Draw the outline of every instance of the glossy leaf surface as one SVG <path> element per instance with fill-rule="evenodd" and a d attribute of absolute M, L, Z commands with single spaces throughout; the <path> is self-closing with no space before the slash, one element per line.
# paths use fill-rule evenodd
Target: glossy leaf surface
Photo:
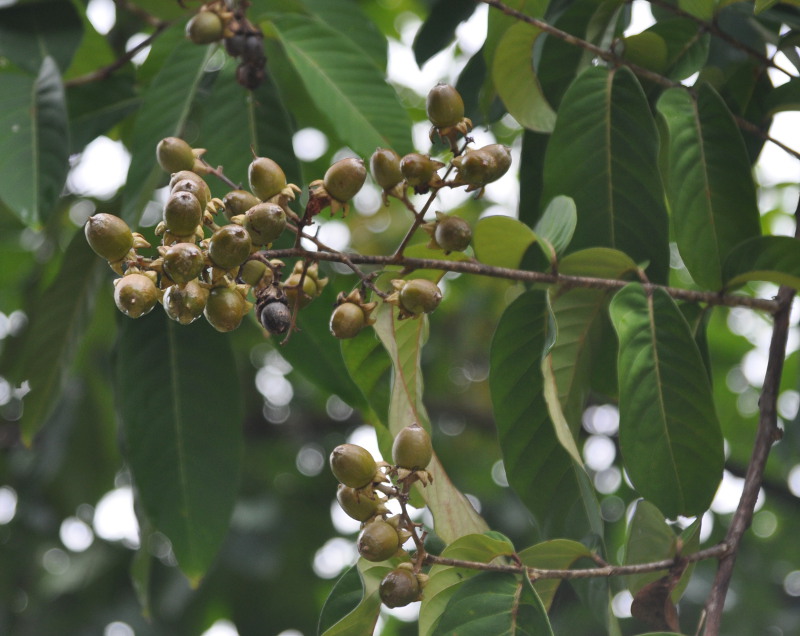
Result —
<path fill-rule="evenodd" d="M 736 246 L 730 253 L 724 264 L 723 271 L 723 281 L 726 287 L 734 287 L 748 281 L 761 280 L 789 286 L 796 289 L 800 288 L 800 242 L 793 237 L 772 236 L 768 237 L 754 237 Z"/>

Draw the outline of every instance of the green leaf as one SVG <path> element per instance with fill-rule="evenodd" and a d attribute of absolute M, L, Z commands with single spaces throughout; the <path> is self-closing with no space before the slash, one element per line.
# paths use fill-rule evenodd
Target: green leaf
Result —
<path fill-rule="evenodd" d="M 522 146 L 519 165 L 519 181 L 520 195 L 518 211 L 518 217 L 520 221 L 531 227 L 535 226 L 542 214 L 540 207 L 542 203 L 540 199 L 542 190 L 542 179 L 543 165 L 547 144 L 550 136 L 542 133 L 536 133 L 526 130 L 522 136 Z"/>
<path fill-rule="evenodd" d="M 325 602 L 320 615 L 317 633 L 321 634 L 337 623 L 355 609 L 360 603 L 363 596 L 363 588 L 357 567 L 353 566 L 347 569 L 343 575 L 338 579 Z"/>
<path fill-rule="evenodd" d="M 372 329 L 364 329 L 357 337 L 341 342 L 341 350 L 344 361 L 350 375 L 376 414 L 389 413 L 392 361 Z"/>
<path fill-rule="evenodd" d="M 781 0 L 755 0 L 754 13 L 757 15 L 771 8 L 777 4 Z"/>
<path fill-rule="evenodd" d="M 433 633 L 449 601 L 459 588 L 460 584 L 478 574 L 479 570 L 441 565 L 434 565 L 429 572 L 429 581 L 425 588 L 419 615 L 419 636 L 429 636 Z M 510 556 L 514 554 L 514 548 L 508 539 L 496 533 L 474 534 L 463 536 L 447 546 L 440 556 L 447 558 L 488 563 L 501 556 Z"/>
<path fill-rule="evenodd" d="M 679 0 L 678 5 L 681 9 L 694 16 L 703 20 L 710 20 L 714 14 L 716 4 L 715 0 Z"/>
<path fill-rule="evenodd" d="M 792 79 L 787 82 L 771 90 L 765 97 L 767 113 L 773 115 L 779 112 L 792 111 L 800 110 L 800 80 L 796 79 Z"/>
<path fill-rule="evenodd" d="M 0 74 L 0 130 L 5 131 L 0 137 L 0 197 L 26 225 L 33 226 L 48 220 L 52 214 L 67 175 L 69 145 L 68 124 L 64 92 L 58 68 L 52 58 L 47 57 L 43 60 L 37 79 L 8 73 Z"/>
<path fill-rule="evenodd" d="M 481 262 L 486 264 L 500 267 L 515 268 L 519 266 L 528 247 L 537 241 L 537 236 L 528 226 L 511 217 L 497 215 L 483 218 L 478 221 L 474 227 L 472 243 L 476 258 Z"/>
<path fill-rule="evenodd" d="M 577 77 L 565 94 L 559 112 L 559 117 L 545 156 L 543 201 L 560 194 L 572 197 L 577 207 L 578 220 L 575 235 L 570 246 L 572 251 L 588 247 L 603 246 L 622 250 L 638 262 L 649 261 L 648 276 L 655 282 L 665 282 L 669 267 L 668 224 L 657 160 L 659 142 L 655 124 L 641 87 L 633 74 L 625 68 L 610 70 L 595 67 L 587 69 Z"/>
<path fill-rule="evenodd" d="M 138 320 L 123 319 L 118 348 L 116 385 L 124 431 L 126 456 L 146 515 L 153 525 L 170 539 L 180 568 L 195 583 L 199 582 L 215 558 L 225 536 L 238 489 L 240 461 L 242 449 L 240 389 L 237 372 L 228 337 L 215 331 L 203 319 L 185 327 L 169 319 L 159 309 Z"/>
<path fill-rule="evenodd" d="M 470 3 L 465 3 L 460 0 L 435 0 L 425 21 L 415 36 L 413 47 L 416 63 L 421 68 L 426 61 L 445 48 L 455 39 L 456 29 L 460 23 L 469 18 L 474 12 L 477 6 Z"/>
<path fill-rule="evenodd" d="M 377 320 L 374 329 L 392 360 L 393 379 L 388 417 L 388 428 L 393 436 L 414 421 L 430 431 L 430 422 L 422 400 L 423 384 L 420 364 L 422 348 L 427 337 L 427 325 L 426 318 L 400 320 L 395 317 L 393 307 L 384 303 L 377 309 Z M 422 489 L 419 485 L 415 487 L 427 504 L 433 516 L 435 533 L 448 544 L 467 534 L 482 533 L 488 529 L 484 521 L 461 492 L 453 485 L 435 453 L 427 469 L 433 476 L 432 483 Z"/>
<path fill-rule="evenodd" d="M 699 28 L 695 21 L 682 18 L 660 20 L 644 33 L 658 35 L 666 43 L 666 76 L 676 81 L 684 80 L 702 69 L 707 59 L 710 45 L 710 35 Z"/>
<path fill-rule="evenodd" d="M 79 345 L 83 340 L 94 310 L 96 293 L 107 266 L 88 246 L 82 231 L 75 233 L 64 255 L 61 267 L 53 281 L 42 294 L 37 296 L 26 312 L 32 320 L 19 341 L 7 349 L 3 358 L 3 374 L 19 383 L 27 379 L 31 391 L 25 398 L 21 429 L 23 439 L 28 445 L 52 412 L 61 395 L 65 378 Z M 54 319 L 53 307 L 58 307 L 58 317 Z"/>
<path fill-rule="evenodd" d="M 370 563 L 362 558 L 358 561 L 356 568 L 361 579 L 363 594 L 361 601 L 356 607 L 337 622 L 323 632 L 322 636 L 372 636 L 378 618 L 380 613 L 381 603 L 378 590 L 381 580 L 393 569 L 384 562 L 378 563 Z M 348 581 L 348 588 L 352 589 L 352 582 Z"/>
<path fill-rule="evenodd" d="M 519 552 L 518 556 L 524 565 L 540 569 L 569 569 L 578 561 L 583 558 L 592 558 L 592 552 L 586 546 L 578 542 L 565 539 L 556 539 L 536 544 Z M 546 610 L 549 611 L 561 581 L 560 579 L 539 579 L 534 584 L 534 588 L 537 592 Z"/>
<path fill-rule="evenodd" d="M 636 263 L 627 255 L 620 251 L 608 248 L 590 248 L 575 252 L 564 257 L 559 264 L 559 273 L 567 275 L 584 276 L 609 279 L 619 279 L 631 274 L 635 274 L 638 270 Z"/>
<path fill-rule="evenodd" d="M 167 176 L 156 162 L 155 149 L 161 139 L 168 136 L 182 136 L 191 108 L 205 73 L 205 66 L 215 48 L 197 46 L 183 37 L 182 27 L 173 27 L 156 40 L 154 47 L 170 47 L 171 52 L 143 96 L 142 105 L 137 117 L 132 136 L 131 161 L 123 194 L 122 218 L 134 226 L 138 225 L 139 216 L 152 195 L 153 190 L 160 180 L 165 180 Z"/>
<path fill-rule="evenodd" d="M 519 296 L 505 311 L 497 327 L 490 349 L 490 387 L 494 414 L 504 463 L 509 484 L 533 514 L 544 538 L 562 535 L 582 538 L 589 533 L 602 534 L 599 512 L 591 487 L 586 488 L 586 475 L 582 468 L 573 461 L 561 445 L 548 416 L 541 366 L 542 358 L 553 344 L 554 330 L 545 291 L 529 291 Z"/>
<path fill-rule="evenodd" d="M 685 91 L 678 89 L 667 90 L 657 104 L 664 117 L 669 130 L 668 153 L 668 194 L 678 248 L 689 272 L 698 284 L 709 289 L 719 289 L 722 285 L 722 265 L 733 247 L 747 239 L 760 234 L 759 216 L 749 159 L 737 126 L 721 97 L 704 83 L 700 88 L 696 101 Z"/>
<path fill-rule="evenodd" d="M 574 234 L 577 222 L 577 213 L 574 200 L 566 196 L 558 196 L 549 202 L 545 210 L 534 228 L 535 235 L 542 239 L 546 239 L 552 246 L 557 254 L 561 254 L 569 245 Z"/>
<path fill-rule="evenodd" d="M 72 3 L 59 0 L 22 4 L 0 10 L 0 57 L 4 57 L 27 72 L 37 74 L 46 57 L 50 57 L 62 72 L 68 68 L 71 60 L 80 43 L 83 32 L 83 26 L 79 15 Z"/>
<path fill-rule="evenodd" d="M 275 20 L 274 27 L 288 57 L 313 101 L 337 135 L 359 155 L 369 157 L 377 147 L 390 147 L 402 155 L 411 151 L 410 126 L 409 116 L 398 100 L 396 93 L 386 82 L 380 70 L 366 58 L 360 48 L 334 30 L 302 15 L 287 14 Z"/>
<path fill-rule="evenodd" d="M 496 90 L 511 115 L 525 128 L 539 132 L 551 132 L 555 126 L 556 114 L 547 102 L 542 92 L 533 64 L 533 48 L 542 30 L 523 22 L 518 22 L 505 31 L 496 48 L 493 60 L 492 77 Z"/>
<path fill-rule="evenodd" d="M 700 514 L 709 507 L 721 478 L 724 460 L 721 430 L 714 409 L 710 385 L 701 356 L 690 329 L 679 309 L 665 291 L 656 288 L 650 296 L 638 283 L 631 283 L 617 293 L 611 303 L 610 314 L 620 342 L 618 359 L 620 426 L 620 444 L 624 465 L 634 487 L 670 518 Z"/>
<path fill-rule="evenodd" d="M 767 281 L 800 289 L 800 243 L 793 237 L 770 236 L 751 238 L 738 245 L 731 250 L 723 265 L 722 277 L 725 287 L 730 288 L 754 280 Z"/>
<path fill-rule="evenodd" d="M 545 608 L 527 578 L 499 572 L 483 572 L 473 577 L 461 586 L 450 601 L 432 636 L 447 636 L 455 634 L 462 636 L 508 636 L 553 634 Z"/>

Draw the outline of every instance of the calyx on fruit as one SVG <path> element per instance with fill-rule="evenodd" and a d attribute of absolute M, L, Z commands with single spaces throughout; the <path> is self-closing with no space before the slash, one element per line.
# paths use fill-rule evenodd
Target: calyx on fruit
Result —
<path fill-rule="evenodd" d="M 161 247 L 159 251 L 163 259 L 163 270 L 172 281 L 179 284 L 184 284 L 198 277 L 204 268 L 205 264 L 205 257 L 201 249 L 193 243 L 175 243 L 167 248 Z"/>
<path fill-rule="evenodd" d="M 399 319 L 418 316 L 424 313 L 430 313 L 437 308 L 442 298 L 441 290 L 435 283 L 429 280 L 420 278 L 408 280 L 396 279 L 391 281 L 395 291 L 384 300 L 399 307 Z"/>
<path fill-rule="evenodd" d="M 212 235 L 208 242 L 208 255 L 215 266 L 225 270 L 229 270 L 237 267 L 246 261 L 251 252 L 252 244 L 249 233 L 241 226 L 234 224 L 230 224 L 221 227 Z"/>
<path fill-rule="evenodd" d="M 265 202 L 257 204 L 246 211 L 242 225 L 250 235 L 253 244 L 260 246 L 270 244 L 279 237 L 286 227 L 287 221 L 286 214 L 283 208 L 275 203 Z"/>
<path fill-rule="evenodd" d="M 369 489 L 357 489 L 339 484 L 336 497 L 339 504 L 343 511 L 350 517 L 359 521 L 364 522 L 380 514 L 384 514 L 388 511 L 383 504 L 383 500 L 378 497 L 377 493 Z"/>
<path fill-rule="evenodd" d="M 437 211 L 435 221 L 421 225 L 422 229 L 429 233 L 431 237 L 428 247 L 434 249 L 442 249 L 447 254 L 453 251 L 463 251 L 469 246 L 472 236 L 472 231 L 469 223 L 462 218 Z"/>
<path fill-rule="evenodd" d="M 378 306 L 376 302 L 365 303 L 359 290 L 355 290 L 346 296 L 342 291 L 337 298 L 337 305 L 332 314 L 329 327 L 332 335 L 340 339 L 347 339 L 355 337 L 365 327 L 375 323 L 375 319 L 370 317 L 370 313 Z"/>
<path fill-rule="evenodd" d="M 443 163 L 432 159 L 428 156 L 417 153 L 409 153 L 402 158 L 400 164 L 401 171 L 406 181 L 407 185 L 413 187 L 415 192 L 419 194 L 425 194 L 431 187 L 438 188 L 443 187 L 443 181 L 436 171 L 444 166 Z"/>
<path fill-rule="evenodd" d="M 379 595 L 383 604 L 390 608 L 402 607 L 421 599 L 421 585 L 418 576 L 410 569 L 401 566 L 387 574 L 380 583 L 379 590 Z"/>
<path fill-rule="evenodd" d="M 334 475 L 340 483 L 353 488 L 362 488 L 373 482 L 376 476 L 380 479 L 380 475 L 376 475 L 378 468 L 376 463 L 370 452 L 360 446 L 347 443 L 335 447 L 329 457 L 329 464 Z"/>
<path fill-rule="evenodd" d="M 377 562 L 390 558 L 400 549 L 400 538 L 397 531 L 392 525 L 381 519 L 375 519 L 364 526 L 357 540 L 357 548 L 360 555 L 368 561 Z"/>
<path fill-rule="evenodd" d="M 240 324 L 243 317 L 253 305 L 246 300 L 242 291 L 234 286 L 218 286 L 211 289 L 203 312 L 206 319 L 217 331 L 228 332 L 237 328 Z"/>
<path fill-rule="evenodd" d="M 464 116 L 465 109 L 463 99 L 455 88 L 447 84 L 439 83 L 430 90 L 426 99 L 426 111 L 428 118 L 433 125 L 430 131 L 431 140 L 437 135 L 443 139 L 447 139 L 452 149 L 456 149 L 456 139 L 458 135 L 466 135 L 472 128 L 472 121 Z"/>
<path fill-rule="evenodd" d="M 175 137 L 168 137 L 161 140 L 158 144 L 156 150 L 156 157 L 159 164 L 166 172 L 171 173 L 178 172 L 184 170 L 191 171 L 195 164 L 195 159 L 197 155 L 191 146 L 182 139 Z"/>
<path fill-rule="evenodd" d="M 185 29 L 186 35 L 190 41 L 198 45 L 208 44 L 219 41 L 223 38 L 224 30 L 224 24 L 219 15 L 212 11 L 202 10 L 191 18 L 188 22 Z"/>
<path fill-rule="evenodd" d="M 134 245 L 134 236 L 126 222 L 117 216 L 105 213 L 98 213 L 88 218 L 84 229 L 86 238 L 93 251 L 110 262 L 119 261 L 125 257 Z"/>
<path fill-rule="evenodd" d="M 192 323 L 203 314 L 209 297 L 208 287 L 197 280 L 193 280 L 183 285 L 172 285 L 165 292 L 163 298 L 163 305 L 167 316 L 183 325 Z"/>
<path fill-rule="evenodd" d="M 393 463 L 399 467 L 411 470 L 425 470 L 432 459 L 433 451 L 431 440 L 426 430 L 415 422 L 399 431 L 393 442 L 392 451 Z"/>
<path fill-rule="evenodd" d="M 171 195 L 166 203 L 163 214 L 163 219 L 167 229 L 174 235 L 178 237 L 185 237 L 193 235 L 196 229 L 202 220 L 203 212 L 202 207 L 196 196 L 190 192 L 180 191 Z"/>
<path fill-rule="evenodd" d="M 328 282 L 329 278 L 319 278 L 319 265 L 316 261 L 306 267 L 303 261 L 297 261 L 294 266 L 292 272 L 282 284 L 283 289 L 290 307 L 293 307 L 296 303 L 300 309 L 309 304 L 312 300 L 320 295 Z"/>
<path fill-rule="evenodd" d="M 511 164 L 510 148 L 501 144 L 492 144 L 479 149 L 469 149 L 464 154 L 453 159 L 452 164 L 456 167 L 457 173 L 454 185 L 467 185 L 467 191 L 479 190 L 503 176 L 508 170 Z"/>
<path fill-rule="evenodd" d="M 115 304 L 122 313 L 132 318 L 138 318 L 150 312 L 158 301 L 161 294 L 154 281 L 155 273 L 140 273 L 134 272 L 114 280 L 114 296 Z"/>

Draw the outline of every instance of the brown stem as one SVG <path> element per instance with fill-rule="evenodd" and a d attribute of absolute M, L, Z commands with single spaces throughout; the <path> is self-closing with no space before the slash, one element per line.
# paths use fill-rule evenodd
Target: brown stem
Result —
<path fill-rule="evenodd" d="M 307 257 L 325 261 L 346 263 L 352 270 L 355 265 L 401 266 L 407 271 L 426 269 L 457 272 L 524 282 L 608 290 L 612 291 L 622 288 L 631 281 L 626 280 L 598 278 L 532 271 L 492 266 L 474 261 L 455 261 L 389 256 L 352 254 L 347 255 L 331 250 L 316 252 L 310 252 L 301 248 L 291 248 L 279 250 L 268 250 L 267 258 Z M 747 296 L 685 289 L 653 284 L 645 284 L 646 291 L 661 289 L 674 298 L 695 303 L 702 303 L 715 306 L 742 307 L 764 311 L 771 314 L 776 312 L 779 306 L 777 300 L 754 298 Z M 366 276 L 362 273 L 358 276 Z"/>

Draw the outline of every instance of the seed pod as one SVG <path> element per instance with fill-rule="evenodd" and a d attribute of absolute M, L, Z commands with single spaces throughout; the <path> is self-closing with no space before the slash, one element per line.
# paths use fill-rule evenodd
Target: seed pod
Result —
<path fill-rule="evenodd" d="M 193 243 L 178 243 L 170 246 L 164 254 L 164 271 L 170 279 L 176 283 L 181 284 L 187 283 L 199 276 L 203 269 L 205 264 L 205 258 L 201 249 Z"/>
<path fill-rule="evenodd" d="M 181 139 L 176 137 L 168 137 L 161 140 L 158 144 L 156 150 L 156 157 L 159 164 L 166 172 L 172 173 L 184 170 L 191 170 L 194 165 L 195 157 L 192 148 L 188 143 Z"/>
<path fill-rule="evenodd" d="M 262 310 L 259 318 L 262 325 L 268 332 L 274 335 L 279 335 L 285 333 L 289 328 L 291 324 L 291 311 L 288 307 L 285 302 L 276 300 L 265 305 Z"/>
<path fill-rule="evenodd" d="M 411 314 L 417 315 L 423 313 L 430 313 L 437 308 L 442 298 L 441 291 L 437 285 L 431 281 L 426 279 L 413 279 L 405 282 L 399 293 L 399 302 L 401 307 L 406 311 Z"/>
<path fill-rule="evenodd" d="M 238 327 L 247 309 L 247 305 L 244 298 L 236 289 L 228 287 L 215 287 L 210 290 L 205 308 L 203 313 L 206 319 L 217 331 L 224 332 L 232 331 Z"/>
<path fill-rule="evenodd" d="M 172 285 L 165 291 L 163 302 L 163 306 L 168 317 L 184 325 L 192 323 L 203 314 L 209 297 L 209 290 L 201 285 L 197 280 L 193 280 L 182 286 Z"/>
<path fill-rule="evenodd" d="M 499 179 L 507 172 L 511 165 L 512 159 L 509 147 L 502 144 L 489 144 L 479 150 L 491 158 L 487 184 L 493 182 Z"/>
<path fill-rule="evenodd" d="M 133 273 L 115 281 L 114 299 L 116 305 L 121 312 L 132 318 L 138 318 L 150 312 L 157 302 L 159 293 L 152 279 L 144 274 Z"/>
<path fill-rule="evenodd" d="M 400 167 L 405 179 L 409 186 L 414 187 L 425 186 L 431 182 L 437 169 L 442 166 L 441 162 L 435 161 L 428 156 L 417 153 L 411 153 L 404 156 L 400 163 Z"/>
<path fill-rule="evenodd" d="M 181 170 L 172 174 L 170 180 L 169 185 L 170 193 L 178 182 L 186 179 L 194 181 L 201 190 L 204 185 L 206 189 L 208 186 L 204 179 L 198 174 L 190 170 Z M 209 192 L 209 198 L 210 196 L 210 190 Z"/>
<path fill-rule="evenodd" d="M 190 192 L 183 191 L 172 194 L 168 200 L 164 209 L 163 218 L 167 228 L 171 233 L 177 236 L 188 236 L 194 234 L 195 230 L 202 220 L 202 208 L 198 199 Z"/>
<path fill-rule="evenodd" d="M 395 438 L 392 448 L 392 456 L 394 465 L 411 470 L 424 470 L 431 461 L 433 452 L 430 436 L 425 429 L 415 422 L 401 430 Z"/>
<path fill-rule="evenodd" d="M 405 178 L 400 168 L 400 157 L 394 150 L 382 148 L 378 148 L 373 154 L 370 159 L 370 170 L 377 184 L 385 190 L 391 189 Z"/>
<path fill-rule="evenodd" d="M 295 303 L 299 303 L 299 308 L 305 307 L 315 298 L 320 294 L 315 280 L 307 274 L 303 277 L 302 294 L 299 287 L 302 273 L 292 273 L 282 284 L 283 289 L 290 307 L 294 307 Z"/>
<path fill-rule="evenodd" d="M 447 253 L 454 251 L 462 252 L 469 246 L 472 236 L 472 231 L 470 225 L 462 218 L 455 216 L 445 216 L 439 219 L 435 226 L 434 237 L 437 244 Z"/>
<path fill-rule="evenodd" d="M 381 582 L 379 588 L 379 594 L 383 604 L 390 608 L 401 607 L 405 606 L 420 599 L 420 594 L 421 590 L 418 578 L 412 571 L 404 568 L 398 568 L 388 573 Z"/>
<path fill-rule="evenodd" d="M 434 126 L 441 128 L 455 126 L 463 120 L 465 111 L 463 99 L 456 89 L 449 84 L 439 83 L 430 90 L 427 96 L 426 103 L 426 110 L 428 118 Z"/>
<path fill-rule="evenodd" d="M 285 229 L 287 222 L 286 214 L 281 206 L 273 203 L 266 202 L 255 205 L 246 211 L 243 226 L 249 232 L 253 245 L 267 245 L 277 239 Z"/>
<path fill-rule="evenodd" d="M 365 491 L 339 484 L 337 491 L 337 500 L 340 506 L 346 514 L 352 518 L 363 522 L 368 520 L 377 514 L 380 502 L 374 493 L 367 494 Z"/>
<path fill-rule="evenodd" d="M 190 41 L 196 44 L 203 45 L 219 41 L 223 36 L 224 27 L 221 19 L 214 11 L 201 11 L 189 20 L 185 28 L 186 35 Z"/>
<path fill-rule="evenodd" d="M 345 203 L 354 197 L 362 187 L 366 179 L 366 170 L 363 160 L 357 158 L 349 157 L 335 162 L 326 172 L 323 179 L 323 185 L 330 196 L 340 202 Z"/>
<path fill-rule="evenodd" d="M 352 444 L 343 444 L 334 448 L 329 458 L 330 467 L 334 475 L 340 483 L 353 488 L 361 488 L 371 483 L 375 475 L 377 468 L 376 462 L 368 451 L 360 446 Z"/>
<path fill-rule="evenodd" d="M 330 322 L 330 331 L 336 338 L 343 339 L 348 339 L 357 336 L 364 327 L 366 323 L 366 317 L 362 308 L 355 303 L 345 302 L 336 307 L 332 314 Z"/>
<path fill-rule="evenodd" d="M 396 553 L 400 546 L 400 540 L 396 529 L 386 522 L 380 519 L 376 519 L 365 526 L 362 530 L 357 540 L 357 548 L 360 555 L 368 561 L 375 562 L 383 561 L 391 557 Z"/>
<path fill-rule="evenodd" d="M 210 189 L 205 181 L 201 178 L 195 179 L 183 179 L 175 182 L 171 189 L 171 194 L 183 191 L 192 193 L 198 200 L 203 209 L 211 198 Z"/>
<path fill-rule="evenodd" d="M 105 213 L 98 213 L 88 218 L 84 228 L 86 239 L 93 251 L 110 262 L 116 262 L 125 257 L 133 246 L 134 242 L 133 235 L 128 225 L 121 218 Z"/>
<path fill-rule="evenodd" d="M 252 245 L 249 233 L 242 226 L 230 224 L 222 227 L 213 234 L 209 241 L 208 255 L 211 260 L 217 267 L 228 270 L 237 267 L 246 261 L 251 252 Z"/>
<path fill-rule="evenodd" d="M 253 259 L 245 262 L 240 269 L 239 276 L 243 282 L 253 287 L 255 287 L 264 282 L 270 283 L 272 279 L 272 270 L 268 268 L 264 262 Z M 264 280 L 268 273 L 268 281 Z"/>
<path fill-rule="evenodd" d="M 226 194 L 222 200 L 224 208 L 224 214 L 230 220 L 232 217 L 244 214 L 250 209 L 260 203 L 259 199 L 251 193 L 245 190 L 234 190 Z"/>
<path fill-rule="evenodd" d="M 287 185 L 285 174 L 279 165 L 274 161 L 266 157 L 257 157 L 251 163 L 248 170 L 248 177 L 251 191 L 260 199 L 263 201 L 270 199 L 281 192 Z"/>

